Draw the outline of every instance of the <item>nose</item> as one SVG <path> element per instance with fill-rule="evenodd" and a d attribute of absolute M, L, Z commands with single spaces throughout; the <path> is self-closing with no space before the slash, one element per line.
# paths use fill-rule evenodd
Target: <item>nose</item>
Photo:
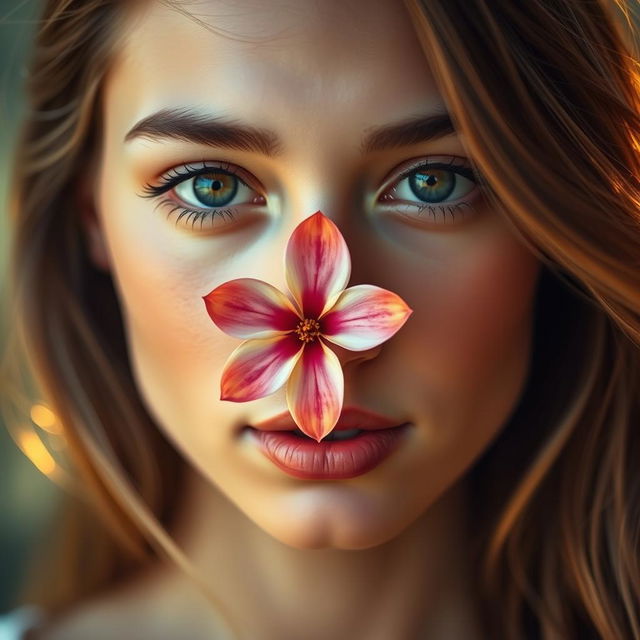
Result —
<path fill-rule="evenodd" d="M 314 149 L 314 159 L 312 163 L 301 166 L 295 176 L 287 205 L 287 217 L 290 221 L 288 231 L 292 230 L 307 217 L 319 210 L 337 225 L 347 242 L 351 247 L 350 236 L 351 228 L 354 215 L 354 203 L 353 186 L 345 176 L 347 173 L 337 161 L 334 156 L 318 158 Z"/>
<path fill-rule="evenodd" d="M 380 352 L 383 345 L 361 351 L 351 351 L 330 342 L 329 348 L 335 352 L 342 366 L 344 383 L 344 396 L 343 401 L 344 405 L 360 404 L 357 397 L 358 393 L 358 378 L 361 377 L 362 371 L 358 368 L 366 362 L 375 358 Z"/>
<path fill-rule="evenodd" d="M 354 368 L 359 364 L 365 361 L 375 358 L 379 353 L 382 348 L 382 344 L 377 346 L 363 351 L 352 351 L 330 342 L 329 347 L 337 356 L 343 369 L 345 372 Z"/>

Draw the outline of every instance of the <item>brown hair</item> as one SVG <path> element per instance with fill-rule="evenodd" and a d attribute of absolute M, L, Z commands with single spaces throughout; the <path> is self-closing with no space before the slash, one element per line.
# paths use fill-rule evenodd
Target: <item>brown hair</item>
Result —
<path fill-rule="evenodd" d="M 478 588 L 491 639 L 538 638 L 549 640 L 573 638 L 640 639 L 640 357 L 640 74 L 628 5 L 597 0 L 532 0 L 526 3 L 480 0 L 405 0 L 455 126 L 462 134 L 494 205 L 545 266 L 536 297 L 533 358 L 527 386 L 505 429 L 472 469 Z M 37 600 L 55 610 L 122 579 L 161 550 L 190 571 L 189 564 L 165 533 L 176 513 L 176 493 L 185 463 L 157 429 L 141 402 L 130 370 L 118 300 L 110 276 L 93 267 L 83 240 L 75 203 L 78 178 L 101 143 L 100 89 L 118 39 L 124 31 L 124 3 L 113 0 L 47 0 L 40 24 L 27 79 L 28 106 L 15 159 L 11 274 L 14 338 L 6 366 L 27 360 L 40 396 L 46 398 L 63 426 L 71 459 L 91 498 L 86 504 L 71 499 L 64 537 L 67 550 L 45 584 L 48 595 Z M 80 554 L 88 531 L 101 551 L 102 564 L 83 562 Z M 89 509 L 98 507 L 108 527 L 94 525 Z"/>

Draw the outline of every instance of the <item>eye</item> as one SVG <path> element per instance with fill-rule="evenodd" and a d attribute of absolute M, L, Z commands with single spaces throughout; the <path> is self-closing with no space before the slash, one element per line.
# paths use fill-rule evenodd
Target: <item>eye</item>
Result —
<path fill-rule="evenodd" d="M 143 189 L 144 193 L 143 197 L 155 198 L 166 193 L 175 197 L 166 197 L 158 203 L 170 207 L 166 217 L 179 210 L 176 226 L 185 215 L 185 224 L 193 228 L 200 219 L 200 230 L 206 220 L 209 228 L 218 227 L 238 217 L 250 216 L 249 211 L 239 212 L 241 208 L 265 204 L 265 198 L 248 185 L 251 178 L 243 179 L 244 171 L 238 167 L 233 167 L 227 163 L 209 164 L 202 162 L 200 166 L 187 165 L 183 167 L 171 169 L 167 174 L 161 176 L 159 185 L 146 184 Z M 221 223 L 212 224 L 215 217 L 222 218 Z"/>
<path fill-rule="evenodd" d="M 473 215 L 473 204 L 480 194 L 481 189 L 478 184 L 481 180 L 471 167 L 459 158 L 452 158 L 448 160 L 427 162 L 423 159 L 418 162 L 414 161 L 401 174 L 380 196 L 379 202 L 385 210 L 399 213 L 413 222 L 428 224 L 450 225 Z"/>

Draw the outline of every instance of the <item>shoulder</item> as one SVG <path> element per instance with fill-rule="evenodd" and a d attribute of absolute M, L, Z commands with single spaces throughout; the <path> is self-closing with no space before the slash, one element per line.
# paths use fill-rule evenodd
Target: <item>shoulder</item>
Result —
<path fill-rule="evenodd" d="M 100 640 L 107 638 L 107 630 L 110 629 L 109 635 L 112 631 L 112 621 L 108 613 L 99 606 L 86 605 L 74 608 L 74 609 L 47 620 L 33 633 L 22 640 L 78 640 L 89 638 Z M 0 635 L 0 640 L 4 639 Z"/>
<path fill-rule="evenodd" d="M 88 596 L 46 616 L 34 630 L 21 640 L 95 640 L 109 640 L 115 637 L 122 638 L 131 637 L 131 632 L 135 631 L 137 639 L 144 640 L 148 637 L 145 624 L 148 612 L 145 599 L 131 589 L 131 585 L 125 583 Z M 158 635 L 158 640 L 162 640 L 162 636 Z M 5 639 L 0 635 L 0 640 Z"/>
<path fill-rule="evenodd" d="M 130 603 L 109 598 L 99 598 L 92 601 L 81 603 L 47 620 L 32 634 L 21 640 L 85 640 L 89 637 L 93 640 L 111 640 L 115 637 L 120 638 L 130 637 L 133 631 L 140 640 L 155 638 L 162 640 L 165 636 L 148 623 L 154 619 L 149 617 L 143 606 L 136 612 L 135 607 L 135 600 Z"/>
<path fill-rule="evenodd" d="M 163 601 L 156 598 L 146 598 L 128 589 L 115 594 L 105 595 L 86 602 L 80 603 L 66 611 L 48 620 L 31 635 L 24 637 L 10 637 L 6 640 L 98 640 L 109 640 L 134 637 L 138 640 L 193 640 L 214 639 L 223 637 L 216 631 L 195 626 L 193 617 L 179 602 Z M 1 635 L 0 640 L 5 640 Z"/>

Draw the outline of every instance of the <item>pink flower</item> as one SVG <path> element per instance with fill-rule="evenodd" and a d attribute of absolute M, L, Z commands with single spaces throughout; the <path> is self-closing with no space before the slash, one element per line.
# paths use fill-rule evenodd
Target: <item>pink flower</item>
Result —
<path fill-rule="evenodd" d="M 395 334 L 413 312 L 397 294 L 376 286 L 364 284 L 346 288 L 351 272 L 351 259 L 345 240 L 336 225 L 318 210 L 297 226 L 288 241 L 285 256 L 286 279 L 290 293 L 289 297 L 271 285 L 259 279 L 243 278 L 226 281 L 203 297 L 208 314 L 216 325 L 225 333 L 245 340 L 231 353 L 224 366 L 221 381 L 221 400 L 244 402 L 270 395 L 286 384 L 286 400 L 291 416 L 302 432 L 319 441 L 333 430 L 342 410 L 344 385 L 342 366 L 330 343 L 355 351 L 362 351 L 377 346 Z"/>

